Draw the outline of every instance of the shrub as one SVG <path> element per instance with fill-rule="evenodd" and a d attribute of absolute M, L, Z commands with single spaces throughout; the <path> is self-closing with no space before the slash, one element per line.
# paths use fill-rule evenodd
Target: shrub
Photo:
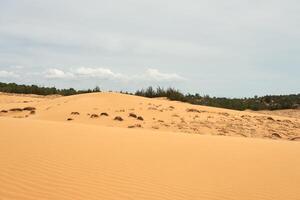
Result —
<path fill-rule="evenodd" d="M 34 107 L 26 107 L 22 109 L 25 111 L 33 111 L 37 109 Z"/>
<path fill-rule="evenodd" d="M 119 116 L 116 116 L 114 119 L 114 120 L 119 121 L 123 121 L 123 118 Z"/>
<path fill-rule="evenodd" d="M 80 113 L 78 112 L 71 112 L 71 115 L 80 115 Z"/>
<path fill-rule="evenodd" d="M 129 117 L 137 118 L 137 115 L 133 113 L 131 113 L 130 112 Z"/>
<path fill-rule="evenodd" d="M 103 112 L 103 113 L 100 114 L 100 116 L 109 116 L 108 113 Z"/>
<path fill-rule="evenodd" d="M 137 120 L 143 121 L 144 120 L 142 116 L 138 116 L 140 117 L 137 117 Z"/>
<path fill-rule="evenodd" d="M 17 112 L 22 112 L 24 110 L 20 108 L 13 108 L 8 111 Z"/>
<path fill-rule="evenodd" d="M 97 118 L 100 117 L 96 114 L 93 114 L 89 117 L 92 118 Z"/>

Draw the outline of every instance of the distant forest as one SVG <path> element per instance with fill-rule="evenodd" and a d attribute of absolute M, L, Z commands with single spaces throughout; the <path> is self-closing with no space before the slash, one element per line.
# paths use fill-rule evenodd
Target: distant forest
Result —
<path fill-rule="evenodd" d="M 267 110 L 290 109 L 295 109 L 300 108 L 300 94 L 282 95 L 268 95 L 260 97 L 256 96 L 252 98 L 235 98 L 215 97 L 211 97 L 207 95 L 202 96 L 198 94 L 184 94 L 178 90 L 173 88 L 168 88 L 166 89 L 159 87 L 155 89 L 152 87 L 148 87 L 148 88 L 136 91 L 134 94 L 126 92 L 121 92 L 123 93 L 140 96 L 151 98 L 164 97 L 168 98 L 170 100 L 185 102 L 197 105 L 201 105 L 208 106 L 224 108 L 238 110 L 244 110 L 248 109 L 253 110 Z M 49 95 L 59 95 L 66 96 L 86 93 L 99 92 L 101 91 L 99 87 L 95 87 L 94 89 L 82 90 L 76 90 L 72 88 L 66 89 L 58 89 L 54 87 L 43 87 L 35 85 L 21 85 L 14 83 L 4 83 L 0 82 L 0 92 L 13 93 L 26 94 Z"/>
<path fill-rule="evenodd" d="M 135 93 L 135 95 L 147 97 L 151 98 L 160 97 L 165 97 L 171 100 L 186 102 L 191 104 L 208 106 L 224 108 L 238 110 L 244 110 L 248 109 L 257 111 L 258 110 L 267 110 L 290 109 L 295 109 L 300 108 L 300 94 L 282 95 L 268 95 L 260 97 L 256 96 L 252 98 L 235 98 L 215 97 L 211 97 L 207 95 L 203 96 L 196 94 L 186 94 L 186 95 L 182 93 L 178 90 L 173 88 L 164 89 L 159 87 L 155 89 L 149 86 L 147 89 L 140 90 Z"/>
<path fill-rule="evenodd" d="M 76 90 L 72 88 L 66 89 L 58 89 L 54 87 L 43 87 L 35 85 L 21 85 L 14 83 L 4 83 L 0 82 L 0 92 L 12 93 L 23 94 L 28 94 L 47 95 L 59 95 L 66 96 L 79 94 L 96 92 L 100 92 L 100 88 L 99 87 L 95 87 L 93 90 L 89 89 L 90 90 Z"/>

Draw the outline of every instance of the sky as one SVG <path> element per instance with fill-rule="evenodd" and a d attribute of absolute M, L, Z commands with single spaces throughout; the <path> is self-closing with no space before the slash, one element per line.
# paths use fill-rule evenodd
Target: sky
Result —
<path fill-rule="evenodd" d="M 186 93 L 208 94 L 212 96 L 239 97 L 259 95 L 300 93 L 300 1 L 296 0 L 212 0 L 208 1 L 200 0 L 56 0 L 0 0 L 0 82 L 13 82 L 25 84 L 37 84 L 43 86 L 55 86 L 59 88 L 69 88 L 84 89 L 99 86 L 103 90 L 115 90 L 132 91 L 149 86 L 175 87 Z"/>

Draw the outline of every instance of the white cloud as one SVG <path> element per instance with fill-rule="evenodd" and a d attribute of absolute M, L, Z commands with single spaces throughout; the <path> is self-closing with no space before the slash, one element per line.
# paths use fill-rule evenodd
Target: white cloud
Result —
<path fill-rule="evenodd" d="M 18 78 L 19 76 L 20 75 L 16 73 L 11 71 L 1 70 L 0 71 L 0 77 L 3 78 Z"/>
<path fill-rule="evenodd" d="M 184 80 L 184 78 L 179 75 L 175 73 L 163 73 L 161 72 L 157 69 L 151 69 L 151 68 L 146 71 L 145 77 L 151 80 L 158 81 L 175 81 Z"/>
<path fill-rule="evenodd" d="M 105 68 L 93 68 L 85 67 L 81 67 L 74 70 L 74 74 L 77 76 L 88 77 L 101 78 L 106 79 L 110 79 L 125 78 L 125 76 L 119 73 L 115 73 L 110 70 L 111 69 Z"/>
<path fill-rule="evenodd" d="M 83 67 L 79 67 L 79 68 L 72 69 L 68 71 L 65 71 L 55 68 L 48 69 L 44 74 L 46 78 L 57 79 L 66 79 L 70 78 L 79 79 L 86 78 L 107 80 L 128 81 L 147 81 L 162 82 L 177 81 L 181 81 L 185 79 L 179 75 L 175 73 L 163 73 L 158 70 L 159 69 L 154 69 L 150 68 L 141 74 L 134 74 L 132 75 L 113 72 L 111 69 L 98 67 L 98 68 Z"/>
<path fill-rule="evenodd" d="M 73 74 L 69 72 L 65 72 L 61 70 L 54 68 L 50 68 L 52 69 L 48 69 L 45 74 L 46 79 L 47 78 L 54 79 L 62 79 L 74 77 L 74 75 Z"/>

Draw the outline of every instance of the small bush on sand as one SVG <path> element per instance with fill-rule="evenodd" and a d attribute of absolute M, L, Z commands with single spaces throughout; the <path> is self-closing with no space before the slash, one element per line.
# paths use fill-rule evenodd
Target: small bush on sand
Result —
<path fill-rule="evenodd" d="M 200 111 L 196 109 L 192 108 L 190 108 L 185 111 L 189 112 L 193 112 L 200 113 Z"/>
<path fill-rule="evenodd" d="M 119 116 L 117 116 L 113 119 L 116 121 L 123 121 L 123 118 Z"/>
<path fill-rule="evenodd" d="M 104 112 L 99 115 L 101 116 L 109 116 L 108 113 Z"/>
<path fill-rule="evenodd" d="M 80 113 L 78 112 L 71 112 L 71 115 L 80 115 Z"/>
<path fill-rule="evenodd" d="M 1 113 L 7 113 L 9 111 L 5 110 L 1 110 Z"/>
<path fill-rule="evenodd" d="M 281 138 L 281 136 L 277 133 L 272 133 L 272 137 L 275 138 Z"/>
<path fill-rule="evenodd" d="M 93 114 L 89 117 L 92 118 L 97 118 L 100 117 L 96 114 Z"/>
<path fill-rule="evenodd" d="M 131 125 L 127 127 L 129 128 L 141 128 L 143 127 L 139 124 L 134 124 L 136 125 Z"/>
<path fill-rule="evenodd" d="M 31 110 L 30 113 L 32 115 L 36 113 L 36 111 L 35 110 Z"/>
<path fill-rule="evenodd" d="M 22 112 L 24 110 L 20 108 L 13 108 L 8 111 L 17 112 Z"/>
<path fill-rule="evenodd" d="M 67 121 L 72 121 L 73 119 L 72 118 L 68 118 Z"/>
<path fill-rule="evenodd" d="M 33 111 L 37 109 L 34 107 L 26 107 L 22 109 L 25 111 Z"/>
<path fill-rule="evenodd" d="M 133 113 L 131 113 L 130 112 L 129 117 L 137 118 L 137 115 Z"/>
<path fill-rule="evenodd" d="M 138 120 L 143 121 L 144 120 L 142 116 L 137 117 Z"/>

